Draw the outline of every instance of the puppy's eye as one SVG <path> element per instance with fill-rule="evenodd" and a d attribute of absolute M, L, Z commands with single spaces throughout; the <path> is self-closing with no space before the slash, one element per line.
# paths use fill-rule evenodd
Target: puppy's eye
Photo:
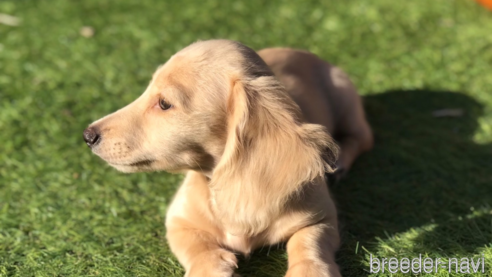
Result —
<path fill-rule="evenodd" d="M 159 101 L 159 105 L 162 110 L 167 110 L 171 108 L 173 106 L 165 100 L 164 99 L 160 99 Z"/>

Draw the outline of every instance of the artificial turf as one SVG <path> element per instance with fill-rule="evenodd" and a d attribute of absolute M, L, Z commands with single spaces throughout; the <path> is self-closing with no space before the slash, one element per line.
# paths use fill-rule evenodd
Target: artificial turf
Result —
<path fill-rule="evenodd" d="M 161 173 L 121 174 L 90 153 L 82 138 L 82 131 L 91 122 L 127 104 L 143 92 L 154 70 L 175 52 L 198 39 L 223 38 L 238 40 L 256 49 L 274 46 L 288 46 L 307 49 L 348 71 L 364 98 L 368 117 L 377 139 L 374 150 L 360 158 L 346 178 L 331 189 L 338 205 L 343 245 L 337 259 L 345 276 L 369 276 L 369 255 L 380 257 L 480 257 L 484 254 L 486 275 L 492 276 L 492 30 L 492 14 L 471 0 L 420 0 L 406 1 L 384 0 L 307 1 L 213 1 L 92 0 L 80 1 L 56 0 L 0 0 L 0 12 L 18 17 L 21 21 L 19 26 L 0 25 L 0 276 L 182 276 L 184 272 L 170 252 L 165 240 L 164 218 L 167 206 L 183 176 Z M 251 259 L 241 261 L 239 272 L 246 276 L 282 276 L 286 268 L 286 256 L 282 246 L 259 250 Z M 463 116 L 439 118 L 432 115 L 432 111 L 449 108 L 463 109 Z M 79 29 L 88 25 L 96 31 L 92 37 L 81 36 Z M 441 270 L 425 276 L 463 275 Z M 387 271 L 374 276 L 392 276 Z"/>

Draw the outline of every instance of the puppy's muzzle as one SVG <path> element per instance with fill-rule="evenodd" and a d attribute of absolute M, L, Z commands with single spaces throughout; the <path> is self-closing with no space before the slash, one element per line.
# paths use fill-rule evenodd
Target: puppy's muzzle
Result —
<path fill-rule="evenodd" d="M 91 148 L 97 145 L 101 141 L 101 137 L 100 133 L 98 129 L 93 127 L 88 127 L 90 128 L 85 129 L 83 133 L 83 136 L 84 140 L 89 147 Z"/>

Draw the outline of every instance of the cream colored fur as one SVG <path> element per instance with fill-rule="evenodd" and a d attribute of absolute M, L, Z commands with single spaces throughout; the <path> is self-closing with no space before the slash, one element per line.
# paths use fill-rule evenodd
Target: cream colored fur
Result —
<path fill-rule="evenodd" d="M 186 270 L 186 276 L 200 277 L 209 276 L 233 277 L 237 262 L 236 253 L 248 254 L 257 247 L 288 241 L 289 268 L 286 276 L 340 276 L 334 256 L 339 244 L 336 210 L 328 191 L 324 176 L 325 172 L 334 172 L 339 148 L 330 135 L 335 125 L 306 123 L 306 114 L 293 99 L 299 80 L 290 78 L 297 75 L 281 75 L 290 64 L 282 63 L 285 49 L 272 52 L 260 52 L 261 58 L 252 50 L 238 43 L 225 40 L 213 40 L 195 43 L 182 50 L 156 71 L 148 88 L 138 99 L 124 108 L 93 123 L 90 127 L 99 132 L 101 139 L 92 151 L 120 171 L 129 172 L 160 170 L 186 172 L 187 176 L 169 208 L 166 218 L 167 235 L 170 247 Z M 342 166 L 349 167 L 357 155 L 372 146 L 372 135 L 364 133 L 369 140 L 357 140 L 345 151 L 351 153 Z M 332 74 L 336 80 L 334 87 L 351 90 L 344 96 L 355 99 L 353 110 L 358 112 L 363 109 L 347 77 L 340 78 Z M 163 99 L 173 107 L 163 111 L 158 104 Z M 362 113 L 355 124 L 367 125 Z M 314 84 L 307 79 L 300 83 L 307 87 Z M 315 64 L 318 60 L 313 55 L 308 57 Z M 345 152 L 342 140 L 342 158 Z"/>

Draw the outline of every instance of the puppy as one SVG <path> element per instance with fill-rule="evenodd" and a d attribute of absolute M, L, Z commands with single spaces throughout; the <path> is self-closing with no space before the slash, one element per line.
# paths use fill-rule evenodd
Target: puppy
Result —
<path fill-rule="evenodd" d="M 339 244 L 336 209 L 324 180 L 324 172 L 334 172 L 339 149 L 329 133 L 339 138 L 341 149 L 340 166 L 347 170 L 360 152 L 370 149 L 372 139 L 359 98 L 347 77 L 342 71 L 323 62 L 313 55 L 306 52 L 286 49 L 265 49 L 257 53 L 242 44 L 226 40 L 209 40 L 195 43 L 178 52 L 154 73 L 151 83 L 140 97 L 125 107 L 91 124 L 84 132 L 84 138 L 92 151 L 120 171 L 129 172 L 164 170 L 172 172 L 186 172 L 186 177 L 170 206 L 166 218 L 167 238 L 171 249 L 185 269 L 188 277 L 233 276 L 237 263 L 236 253 L 247 255 L 257 247 L 287 241 L 288 265 L 287 277 L 341 276 L 334 257 Z"/>

